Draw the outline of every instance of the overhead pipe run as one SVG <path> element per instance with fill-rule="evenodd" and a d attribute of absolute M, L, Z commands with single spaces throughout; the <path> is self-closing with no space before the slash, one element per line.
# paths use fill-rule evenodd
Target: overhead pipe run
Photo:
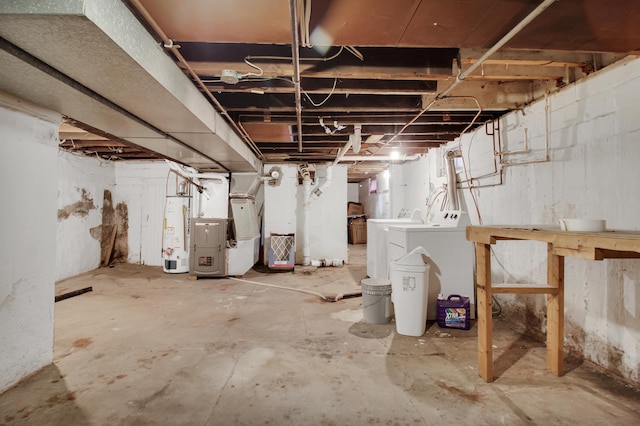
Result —
<path fill-rule="evenodd" d="M 404 155 L 399 157 L 389 156 L 376 156 L 368 155 L 370 156 L 358 155 L 353 155 L 345 156 L 341 158 L 340 162 L 367 162 L 365 161 L 373 162 L 394 161 L 398 162 L 407 161 L 411 161 L 416 160 L 420 158 L 420 154 L 415 154 L 411 155 Z"/>
<path fill-rule="evenodd" d="M 298 152 L 303 152 L 303 137 L 302 116 L 301 93 L 300 63 L 299 52 L 298 14 L 297 5 L 297 0 L 290 0 L 290 12 L 292 36 L 292 48 L 293 76 L 292 80 L 293 82 L 295 93 L 295 102 L 297 122 L 298 132 Z"/>
<path fill-rule="evenodd" d="M 157 23 L 140 2 L 139 0 L 130 0 L 130 2 L 143 17 L 161 39 L 163 43 L 164 48 L 170 50 L 178 60 L 185 68 L 206 96 L 213 102 L 220 112 L 221 115 L 224 116 L 240 136 L 249 146 L 256 155 L 262 160 L 264 160 L 264 156 L 248 133 L 243 129 L 233 120 L 224 107 L 212 94 L 197 74 L 181 54 L 179 50 L 179 45 L 174 44 L 172 40 L 167 36 Z"/>
<path fill-rule="evenodd" d="M 459 84 L 468 76 L 478 68 L 492 55 L 509 41 L 531 22 L 549 7 L 558 0 L 545 0 L 526 17 L 515 26 L 501 39 L 484 54 L 472 65 L 465 72 L 460 72 L 456 79 L 449 87 L 439 94 L 437 95 L 435 99 L 440 99 L 446 96 Z"/>
<path fill-rule="evenodd" d="M 431 109 L 435 103 L 444 98 L 471 73 L 479 67 L 492 55 L 509 41 L 525 27 L 542 13 L 555 2 L 559 0 L 545 0 L 526 17 L 515 26 L 508 33 L 486 52 L 470 67 L 464 72 L 459 73 L 454 82 L 444 90 L 436 95 L 434 99 L 396 133 L 378 149 L 378 151 L 396 139 L 411 125 L 421 117 L 425 113 Z"/>

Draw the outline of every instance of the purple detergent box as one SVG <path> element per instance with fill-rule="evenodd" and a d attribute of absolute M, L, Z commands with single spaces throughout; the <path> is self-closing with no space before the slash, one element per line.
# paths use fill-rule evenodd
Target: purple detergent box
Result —
<path fill-rule="evenodd" d="M 454 294 L 445 299 L 439 297 L 437 301 L 437 321 L 440 328 L 452 328 L 468 330 L 470 327 L 471 312 L 470 314 L 470 303 L 469 298 L 461 295 Z"/>

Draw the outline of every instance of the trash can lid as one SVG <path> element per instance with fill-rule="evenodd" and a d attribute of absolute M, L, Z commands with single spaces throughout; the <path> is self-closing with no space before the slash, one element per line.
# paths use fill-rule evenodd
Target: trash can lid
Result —
<path fill-rule="evenodd" d="M 422 246 L 418 246 L 413 250 L 409 253 L 402 257 L 392 262 L 397 265 L 418 266 L 427 264 L 427 260 L 430 256 L 426 250 Z"/>

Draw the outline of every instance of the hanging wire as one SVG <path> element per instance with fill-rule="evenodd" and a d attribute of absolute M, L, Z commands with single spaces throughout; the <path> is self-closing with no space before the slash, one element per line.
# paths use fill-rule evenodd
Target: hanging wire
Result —
<path fill-rule="evenodd" d="M 313 100 L 306 91 L 303 90 L 302 92 L 309 101 L 313 106 L 318 107 L 322 106 L 323 104 L 327 102 L 334 92 L 337 82 L 338 78 L 335 78 L 334 81 L 333 86 L 330 92 L 326 97 L 324 100 L 319 103 L 315 103 Z"/>

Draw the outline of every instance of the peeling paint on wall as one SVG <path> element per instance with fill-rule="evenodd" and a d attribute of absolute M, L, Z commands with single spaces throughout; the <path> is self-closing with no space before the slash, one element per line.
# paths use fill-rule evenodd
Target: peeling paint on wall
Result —
<path fill-rule="evenodd" d="M 85 217 L 89 215 L 90 210 L 96 209 L 93 199 L 85 188 L 81 188 L 81 200 L 74 203 L 66 206 L 61 209 L 58 209 L 58 221 L 68 219 L 72 215 L 80 217 Z"/>
<path fill-rule="evenodd" d="M 102 225 L 90 229 L 91 236 L 101 241 L 101 260 L 107 256 L 107 251 L 111 246 L 111 241 L 114 225 L 116 228 L 116 238 L 111 255 L 111 262 L 119 262 L 126 263 L 128 255 L 128 209 L 126 203 L 119 203 L 114 209 L 111 191 L 105 189 L 103 197 L 102 220 Z"/>
<path fill-rule="evenodd" d="M 128 258 L 128 206 L 122 202 L 116 206 L 115 213 L 116 224 L 117 228 L 116 239 L 113 251 L 113 259 L 119 262 L 126 263 Z"/>

